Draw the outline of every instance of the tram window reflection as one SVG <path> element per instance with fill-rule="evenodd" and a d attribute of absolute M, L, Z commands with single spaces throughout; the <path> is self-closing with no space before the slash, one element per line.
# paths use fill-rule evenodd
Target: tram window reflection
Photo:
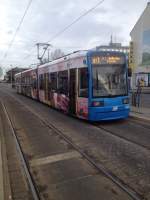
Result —
<path fill-rule="evenodd" d="M 51 88 L 53 91 L 57 91 L 57 72 L 52 73 L 50 74 L 51 78 Z"/>
<path fill-rule="evenodd" d="M 79 86 L 79 97 L 88 97 L 88 69 L 86 68 L 81 68 L 78 70 L 78 74 Z"/>
<path fill-rule="evenodd" d="M 67 96 L 68 92 L 68 71 L 66 70 L 64 71 L 62 71 L 58 73 L 58 92 L 64 94 L 66 94 Z"/>

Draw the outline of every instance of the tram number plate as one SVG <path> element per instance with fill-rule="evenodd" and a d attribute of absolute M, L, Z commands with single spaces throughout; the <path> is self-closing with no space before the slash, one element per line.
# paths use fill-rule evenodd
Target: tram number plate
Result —
<path fill-rule="evenodd" d="M 113 106 L 112 111 L 117 111 L 118 110 L 118 106 Z"/>

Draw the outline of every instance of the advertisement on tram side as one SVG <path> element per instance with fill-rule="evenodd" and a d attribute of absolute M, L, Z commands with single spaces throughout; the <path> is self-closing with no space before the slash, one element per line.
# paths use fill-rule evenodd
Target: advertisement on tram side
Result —
<path fill-rule="evenodd" d="M 88 98 L 78 98 L 77 101 L 77 116 L 79 116 L 79 117 L 84 119 L 88 119 Z"/>

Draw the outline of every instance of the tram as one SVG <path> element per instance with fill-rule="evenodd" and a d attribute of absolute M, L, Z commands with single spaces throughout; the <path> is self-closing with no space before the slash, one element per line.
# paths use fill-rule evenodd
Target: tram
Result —
<path fill-rule="evenodd" d="M 128 71 L 127 60 L 125 54 L 118 52 L 83 51 L 79 51 L 39 66 L 35 69 L 31 69 L 17 74 L 15 76 L 16 87 L 17 93 L 23 94 L 32 98 L 40 101 L 52 107 L 77 117 L 91 121 L 111 120 L 127 118 L 130 110 L 128 88 Z"/>

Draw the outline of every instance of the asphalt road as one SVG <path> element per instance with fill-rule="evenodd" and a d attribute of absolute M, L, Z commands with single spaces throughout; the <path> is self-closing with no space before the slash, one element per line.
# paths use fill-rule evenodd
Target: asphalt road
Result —
<path fill-rule="evenodd" d="M 94 169 L 78 155 L 74 151 L 69 145 L 60 138 L 54 134 L 52 130 L 42 124 L 38 118 L 27 109 L 29 108 L 40 115 L 44 119 L 52 123 L 92 158 L 93 158 L 95 162 L 102 164 L 116 176 L 133 189 L 145 199 L 150 199 L 150 136 L 149 132 L 150 128 L 149 124 L 141 121 L 140 122 L 130 119 L 122 121 L 95 124 L 91 124 L 84 121 L 73 118 L 63 114 L 40 103 L 20 95 L 18 95 L 6 85 L 0 84 L 0 97 L 5 103 L 16 127 L 25 154 L 30 163 L 32 172 L 43 197 L 49 199 L 91 199 L 99 199 L 100 195 L 102 195 L 102 199 L 130 199 L 122 191 Z M 51 158 L 50 156 L 64 154 L 73 151 L 73 159 L 63 160 L 56 162 L 50 163 Z M 45 164 L 47 158 L 49 161 Z"/>

